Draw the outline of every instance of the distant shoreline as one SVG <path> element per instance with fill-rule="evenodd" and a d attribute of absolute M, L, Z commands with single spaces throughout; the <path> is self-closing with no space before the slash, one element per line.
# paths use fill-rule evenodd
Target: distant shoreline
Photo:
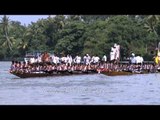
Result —
<path fill-rule="evenodd" d="M 128 64 L 130 62 L 128 61 L 120 61 L 120 63 L 124 64 Z M 11 62 L 13 60 L 0 60 L 0 62 Z M 154 61 L 145 61 L 143 62 L 144 64 L 149 63 L 154 63 Z M 19 61 L 23 62 L 25 60 L 16 60 Z"/>

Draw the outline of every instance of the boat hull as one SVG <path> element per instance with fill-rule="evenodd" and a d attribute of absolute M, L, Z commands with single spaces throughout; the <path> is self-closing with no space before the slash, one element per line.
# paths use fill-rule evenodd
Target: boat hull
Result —
<path fill-rule="evenodd" d="M 150 72 L 146 71 L 138 71 L 134 72 L 130 71 L 104 71 L 100 73 L 110 76 L 115 76 L 128 75 L 141 74 L 147 74 Z"/>
<path fill-rule="evenodd" d="M 92 71 L 83 72 L 79 71 L 70 72 L 66 71 L 62 71 L 64 72 L 60 72 L 46 73 L 47 72 L 41 73 L 27 73 L 13 72 L 9 72 L 12 74 L 21 78 L 26 78 L 41 77 L 56 76 L 62 76 L 77 75 L 81 75 L 90 74 L 94 74 L 98 72 Z"/>
<path fill-rule="evenodd" d="M 12 74 L 21 78 L 26 78 L 41 77 L 56 76 L 63 76 L 78 75 L 93 74 L 97 74 L 97 71 L 85 71 L 87 72 L 81 71 L 61 71 L 51 72 L 47 72 L 31 73 L 23 73 L 17 72 L 13 71 L 15 72 L 9 72 Z M 126 71 L 102 71 L 99 73 L 109 76 L 120 76 L 127 75 L 142 74 L 146 74 L 149 72 L 140 72 L 140 73 L 138 72 L 134 73 L 136 72 Z"/>
<path fill-rule="evenodd" d="M 132 75 L 133 73 L 132 72 L 122 71 L 108 71 L 110 72 L 106 71 L 104 71 L 100 73 L 110 76 L 115 76 L 128 75 Z"/>

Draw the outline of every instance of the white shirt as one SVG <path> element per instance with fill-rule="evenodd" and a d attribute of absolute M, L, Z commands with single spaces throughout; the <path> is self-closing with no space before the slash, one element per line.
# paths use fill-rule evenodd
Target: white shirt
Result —
<path fill-rule="evenodd" d="M 106 55 L 105 54 L 102 59 L 102 61 L 105 61 L 106 63 L 107 59 Z"/>

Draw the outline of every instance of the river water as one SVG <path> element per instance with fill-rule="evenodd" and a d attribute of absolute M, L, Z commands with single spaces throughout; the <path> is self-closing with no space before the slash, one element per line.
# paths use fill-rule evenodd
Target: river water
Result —
<path fill-rule="evenodd" d="M 19 78 L 13 75 L 8 72 L 11 62 L 0 62 L 0 105 L 160 105 L 160 73 L 150 74 L 122 76 L 108 76 L 100 74 L 90 75 L 83 75 L 63 76 L 55 77 L 33 78 L 24 78 L 26 79 Z"/>

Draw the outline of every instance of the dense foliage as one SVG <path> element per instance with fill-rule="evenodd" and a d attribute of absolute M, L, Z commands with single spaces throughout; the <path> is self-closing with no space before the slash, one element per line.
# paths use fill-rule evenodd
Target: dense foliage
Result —
<path fill-rule="evenodd" d="M 109 57 L 110 50 L 114 43 L 120 44 L 121 48 L 121 60 L 127 57 L 133 52 L 136 54 L 139 54 L 143 56 L 145 60 L 152 60 L 152 58 L 155 53 L 155 49 L 157 46 L 158 41 L 159 43 L 160 28 L 159 15 L 57 15 L 54 17 L 49 16 L 45 19 L 40 19 L 34 23 L 33 22 L 27 26 L 21 25 L 20 21 L 11 21 L 10 18 L 5 15 L 0 19 L 0 60 L 14 59 L 24 57 L 26 52 L 43 51 L 52 51 L 56 54 L 61 55 L 65 55 L 70 54 L 74 56 L 78 54 L 82 55 L 86 54 L 102 56 L 105 54 Z"/>

